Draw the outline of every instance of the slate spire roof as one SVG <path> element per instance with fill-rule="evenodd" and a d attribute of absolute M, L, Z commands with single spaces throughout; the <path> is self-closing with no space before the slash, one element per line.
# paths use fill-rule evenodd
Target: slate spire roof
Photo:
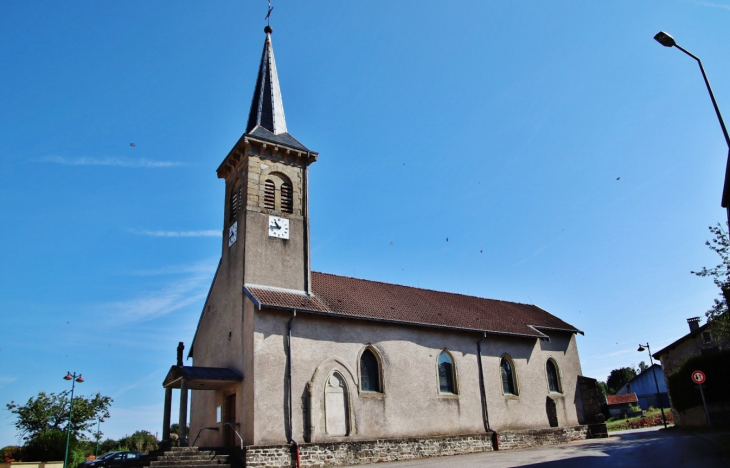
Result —
<path fill-rule="evenodd" d="M 252 101 L 246 132 L 250 133 L 257 126 L 261 126 L 276 135 L 287 133 L 287 129 L 281 93 L 271 38 L 272 30 L 268 25 L 265 29 L 266 36 L 255 89 Z"/>
<path fill-rule="evenodd" d="M 271 38 L 272 28 L 268 26 L 264 30 L 266 34 L 263 51 L 258 73 L 245 134 L 266 141 L 304 151 L 309 151 L 306 147 L 288 133 L 279 81 Z"/>

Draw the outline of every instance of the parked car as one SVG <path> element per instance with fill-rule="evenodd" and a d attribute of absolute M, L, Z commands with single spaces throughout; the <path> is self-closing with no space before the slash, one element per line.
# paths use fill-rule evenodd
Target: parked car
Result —
<path fill-rule="evenodd" d="M 105 454 L 94 460 L 87 461 L 83 463 L 84 468 L 100 468 L 104 467 L 106 468 L 119 467 L 136 461 L 146 453 L 133 451 L 118 451 Z"/>

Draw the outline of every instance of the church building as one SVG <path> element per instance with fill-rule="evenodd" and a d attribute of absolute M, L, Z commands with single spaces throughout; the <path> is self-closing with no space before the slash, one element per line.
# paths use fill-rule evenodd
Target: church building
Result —
<path fill-rule="evenodd" d="M 561 442 L 591 436 L 587 425 L 598 411 L 591 406 L 596 381 L 582 377 L 575 335 L 583 332 L 537 306 L 437 291 L 311 271 L 309 216 L 309 168 L 320 156 L 288 133 L 272 43 L 272 29 L 268 26 L 246 129 L 216 171 L 225 184 L 222 255 L 188 354 L 194 364 L 173 366 L 163 384 L 166 390 L 164 438 L 169 439 L 172 389 L 181 389 L 180 426 L 185 427 L 190 394 L 189 443 L 204 447 L 244 446 L 249 459 L 262 447 L 298 448 L 326 445 L 333 454 L 337 447 L 374 447 L 394 439 L 402 444 L 439 446 L 460 454 L 459 443 L 473 451 L 507 448 L 510 442 L 546 434 Z M 395 453 L 394 444 L 383 450 Z"/>

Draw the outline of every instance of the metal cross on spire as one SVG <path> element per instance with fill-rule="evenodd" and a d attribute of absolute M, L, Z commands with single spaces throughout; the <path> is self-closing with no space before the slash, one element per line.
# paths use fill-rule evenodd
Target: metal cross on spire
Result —
<path fill-rule="evenodd" d="M 270 18 L 272 11 L 273 13 L 273 8 L 271 5 L 271 0 L 268 0 L 268 10 L 265 20 L 267 20 L 267 25 L 270 26 Z"/>

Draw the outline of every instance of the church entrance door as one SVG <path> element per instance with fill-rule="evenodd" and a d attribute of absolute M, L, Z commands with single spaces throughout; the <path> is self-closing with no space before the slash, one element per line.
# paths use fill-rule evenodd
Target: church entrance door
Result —
<path fill-rule="evenodd" d="M 233 429 L 236 425 L 236 394 L 232 394 L 225 397 L 225 416 L 224 423 L 230 423 L 231 426 L 224 424 L 224 437 L 226 446 L 238 446 L 239 444 Z"/>
<path fill-rule="evenodd" d="M 334 436 L 343 436 L 347 435 L 348 420 L 347 401 L 347 393 L 343 377 L 336 373 L 330 376 L 325 386 L 325 410 L 326 416 L 325 421 L 327 434 Z"/>

